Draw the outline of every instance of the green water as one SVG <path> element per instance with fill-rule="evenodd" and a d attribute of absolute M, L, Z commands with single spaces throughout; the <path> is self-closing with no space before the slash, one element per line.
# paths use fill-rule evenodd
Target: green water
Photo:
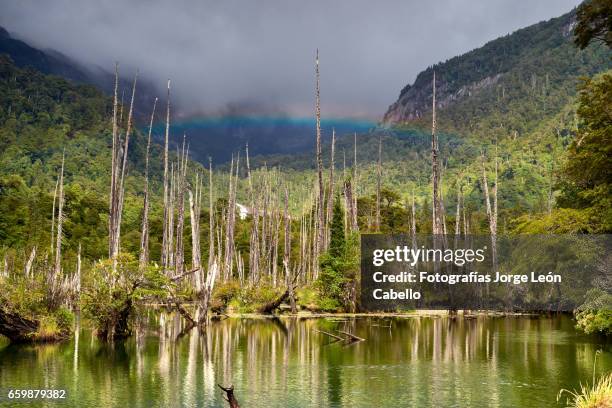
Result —
<path fill-rule="evenodd" d="M 592 377 L 596 350 L 603 349 L 597 358 L 597 374 L 612 370 L 612 347 L 596 337 L 580 335 L 568 317 L 512 318 L 481 317 L 472 319 L 438 317 L 278 319 L 230 319 L 214 322 L 204 334 L 197 331 L 181 332 L 183 324 L 178 316 L 164 313 L 153 313 L 141 319 L 137 335 L 125 342 L 108 344 L 99 341 L 88 329 L 80 328 L 72 341 L 60 344 L 28 346 L 6 346 L 0 349 L 0 388 L 4 394 L 8 388 L 45 388 L 66 389 L 67 399 L 55 402 L 1 402 L 0 406 L 95 407 L 223 407 L 224 401 L 216 384 L 234 384 L 241 407 L 557 407 L 556 396 L 560 388 L 575 388 Z M 367 340 L 351 344 L 337 342 L 316 330 L 351 332 Z"/>

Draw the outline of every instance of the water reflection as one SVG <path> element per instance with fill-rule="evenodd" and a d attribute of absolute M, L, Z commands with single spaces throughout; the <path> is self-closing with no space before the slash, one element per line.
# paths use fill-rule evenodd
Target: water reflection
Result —
<path fill-rule="evenodd" d="M 72 407 L 223 407 L 222 394 L 215 384 L 234 384 L 239 400 L 244 407 L 295 407 L 450 406 L 535 407 L 556 406 L 556 393 L 561 388 L 574 388 L 591 377 L 596 349 L 603 349 L 597 369 L 601 374 L 612 369 L 612 349 L 600 339 L 581 335 L 574 330 L 572 321 L 566 317 L 544 318 L 502 318 L 488 317 L 466 318 L 432 317 L 381 318 L 280 318 L 228 319 L 214 322 L 205 330 L 186 330 L 185 322 L 177 314 L 165 312 L 147 312 L 138 318 L 134 337 L 124 342 L 109 344 L 101 342 L 79 321 L 72 342 L 52 345 L 10 346 L 0 349 L 0 388 L 48 388 L 67 389 L 69 399 L 60 406 Z M 319 331 L 352 333 L 367 340 L 351 343 L 337 341 Z M 26 406 L 59 406 L 59 403 L 31 404 Z"/>

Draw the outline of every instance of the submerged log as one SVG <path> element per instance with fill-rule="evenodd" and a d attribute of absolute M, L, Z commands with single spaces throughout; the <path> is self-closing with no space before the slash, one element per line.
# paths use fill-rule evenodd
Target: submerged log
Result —
<path fill-rule="evenodd" d="M 234 394 L 234 386 L 232 385 L 229 387 L 224 387 L 219 384 L 218 383 L 219 388 L 225 392 L 226 396 L 226 400 L 228 403 L 230 408 L 240 408 L 239 404 Z"/>

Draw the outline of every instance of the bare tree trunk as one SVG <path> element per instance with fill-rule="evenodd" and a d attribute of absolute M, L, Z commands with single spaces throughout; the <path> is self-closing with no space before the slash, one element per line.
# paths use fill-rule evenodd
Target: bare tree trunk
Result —
<path fill-rule="evenodd" d="M 354 192 L 353 196 L 353 221 L 352 219 L 353 230 L 356 231 L 358 230 L 358 217 L 357 198 L 359 193 L 358 188 L 358 184 L 357 161 L 357 136 L 355 131 L 354 136 L 354 150 L 353 173 L 353 183 L 354 189 L 353 187 Z"/>
<path fill-rule="evenodd" d="M 315 70 L 316 82 L 316 105 L 315 109 L 316 119 L 316 152 L 318 181 L 318 214 L 317 235 L 315 259 L 318 259 L 319 254 L 325 250 L 324 243 L 324 233 L 325 229 L 324 212 L 324 193 L 323 170 L 322 156 L 321 139 L 321 126 L 320 119 L 321 115 L 320 104 L 320 84 L 319 61 L 319 54 L 317 48 Z M 315 264 L 315 274 L 318 275 L 318 261 Z"/>
<path fill-rule="evenodd" d="M 63 235 L 63 226 L 64 216 L 63 212 L 64 200 L 64 175 L 65 153 L 63 153 L 60 173 L 59 178 L 58 204 L 57 227 L 55 257 L 55 262 L 51 272 L 47 277 L 47 284 L 49 292 L 50 302 L 53 308 L 58 305 L 58 281 L 61 270 L 61 254 Z"/>
<path fill-rule="evenodd" d="M 415 194 L 414 189 L 412 193 L 411 212 L 411 234 L 412 238 L 413 248 L 416 248 L 417 243 L 416 240 L 417 229 L 416 226 L 416 211 L 415 198 Z"/>
<path fill-rule="evenodd" d="M 25 265 L 24 272 L 25 278 L 30 280 L 33 276 L 32 268 L 36 255 L 36 246 L 33 246 L 28 259 Z"/>
<path fill-rule="evenodd" d="M 239 155 L 236 161 L 235 181 L 234 182 L 233 170 L 233 159 L 230 173 L 229 194 L 226 225 L 226 233 L 225 258 L 223 266 L 224 274 L 224 281 L 228 281 L 231 277 L 233 266 L 234 244 L 235 213 L 236 211 L 235 206 L 236 188 L 239 172 Z"/>
<path fill-rule="evenodd" d="M 221 388 L 226 394 L 226 400 L 228 403 L 230 408 L 240 408 L 239 404 L 237 400 L 234 395 L 234 389 L 233 385 L 227 388 L 224 387 L 219 384 L 218 383 L 219 388 Z"/>
<path fill-rule="evenodd" d="M 200 248 L 200 190 L 198 174 L 196 172 L 195 191 L 195 197 L 191 190 L 188 191 L 189 196 L 191 229 L 192 245 L 192 269 L 199 269 L 195 276 L 195 283 L 196 291 L 199 292 L 202 288 L 202 275 L 201 271 Z"/>
<path fill-rule="evenodd" d="M 443 217 L 440 196 L 440 190 L 439 186 L 440 178 L 440 170 L 438 160 L 438 154 L 439 154 L 437 137 L 436 132 L 436 87 L 435 70 L 433 76 L 433 81 L 432 85 L 433 89 L 432 116 L 432 195 L 433 225 L 432 231 L 434 235 L 439 235 L 443 234 L 443 230 L 442 217 Z"/>
<path fill-rule="evenodd" d="M 126 174 L 126 170 L 128 158 L 129 139 L 131 134 L 133 119 L 133 111 L 136 86 L 138 75 L 138 70 L 134 77 L 131 99 L 123 151 L 123 157 L 121 163 L 121 170 L 119 184 L 119 190 L 117 194 L 118 203 L 115 208 L 116 212 L 115 217 L 115 233 L 113 250 L 114 248 L 113 260 L 116 265 L 116 258 L 120 250 L 120 241 L 122 214 L 124 199 L 124 195 L 125 191 L 124 187 Z"/>
<path fill-rule="evenodd" d="M 330 169 L 329 178 L 330 176 L 328 191 L 329 191 L 327 203 L 327 211 L 325 224 L 325 248 L 329 247 L 330 235 L 330 227 L 332 216 L 333 205 L 334 189 L 334 168 L 335 164 L 334 160 L 335 150 L 335 129 L 332 130 L 331 153 Z"/>
<path fill-rule="evenodd" d="M 496 243 L 497 227 L 497 191 L 498 187 L 497 172 L 497 154 L 495 160 L 495 184 L 492 189 L 493 197 L 493 207 L 491 203 L 484 156 L 483 153 L 482 160 L 482 174 L 483 186 L 485 197 L 486 212 L 488 217 L 492 248 L 491 249 L 494 272 L 497 270 L 497 247 Z"/>
<path fill-rule="evenodd" d="M 163 163 L 164 167 L 163 188 L 163 229 L 162 244 L 161 259 L 162 267 L 166 274 L 169 264 L 169 255 L 170 251 L 169 246 L 169 220 L 170 216 L 169 199 L 169 177 L 168 148 L 169 140 L 170 118 L 170 80 L 167 81 L 167 98 L 166 121 L 164 148 L 164 159 Z"/>
<path fill-rule="evenodd" d="M 113 109 L 112 132 L 112 143 L 111 166 L 111 182 L 109 198 L 109 243 L 108 248 L 109 254 L 109 258 L 112 258 L 113 254 L 113 244 L 115 225 L 115 221 L 114 217 L 115 211 L 115 195 L 117 180 L 118 144 L 119 146 L 117 116 L 118 110 L 118 62 L 115 65 L 115 79 L 114 90 Z"/>
<path fill-rule="evenodd" d="M 214 203 L 213 192 L 213 181 L 212 158 L 209 157 L 209 246 L 208 265 L 208 269 L 210 270 L 214 261 L 215 255 L 215 225 L 214 208 L 213 201 Z"/>
<path fill-rule="evenodd" d="M 150 122 L 147 143 L 145 161 L 144 187 L 143 208 L 141 231 L 140 251 L 139 264 L 141 269 L 147 265 L 149 261 L 149 224 L 148 220 L 149 210 L 149 162 L 152 128 L 158 98 L 155 98 L 152 112 Z"/>
<path fill-rule="evenodd" d="M 458 236 L 461 234 L 460 226 L 461 214 L 462 188 L 461 182 L 459 179 L 457 182 L 457 207 L 456 211 L 455 228 L 455 235 Z"/>
<path fill-rule="evenodd" d="M 376 213 L 375 228 L 376 232 L 380 232 L 381 220 L 380 210 L 381 192 L 382 163 L 382 135 L 379 135 L 378 157 L 377 172 L 376 200 Z"/>
<path fill-rule="evenodd" d="M 288 208 L 289 198 L 287 186 L 285 186 L 284 219 L 285 223 L 284 242 L 284 254 L 283 261 L 285 272 L 286 285 L 288 290 L 288 295 L 292 313 L 296 313 L 297 311 L 294 292 L 294 286 L 290 263 L 291 243 L 291 221 Z"/>
<path fill-rule="evenodd" d="M 51 228 L 50 249 L 50 254 L 53 259 L 54 253 L 54 243 L 55 245 L 54 238 L 55 219 L 56 209 L 56 204 L 57 196 L 59 185 L 59 176 L 56 182 L 55 188 L 54 192 L 52 210 L 52 224 Z"/>
<path fill-rule="evenodd" d="M 258 203 L 256 203 L 252 177 L 250 166 L 250 161 L 248 147 L 248 143 L 246 146 L 246 156 L 247 174 L 249 186 L 250 203 L 252 215 L 252 222 L 250 238 L 249 263 L 250 275 L 250 281 L 253 285 L 259 280 L 259 266 L 260 262 L 259 255 L 259 214 Z"/>
<path fill-rule="evenodd" d="M 184 220 L 186 179 L 187 163 L 187 154 L 185 149 L 186 137 L 184 134 L 182 149 L 178 162 L 177 189 L 177 210 L 178 216 L 176 230 L 176 250 L 175 261 L 176 265 L 175 270 L 176 275 L 181 275 L 184 270 Z"/>

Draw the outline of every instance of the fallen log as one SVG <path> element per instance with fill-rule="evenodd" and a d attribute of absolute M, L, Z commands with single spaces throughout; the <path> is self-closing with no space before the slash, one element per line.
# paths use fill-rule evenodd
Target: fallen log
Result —
<path fill-rule="evenodd" d="M 12 313 L 2 309 L 0 309 L 0 334 L 6 336 L 10 341 L 15 343 L 32 341 L 40 326 L 40 322 L 36 320 L 25 318 L 16 313 Z"/>
<path fill-rule="evenodd" d="M 365 341 L 365 339 L 352 334 L 347 332 L 338 330 L 338 332 L 347 336 L 353 340 L 354 341 Z"/>
<path fill-rule="evenodd" d="M 269 314 L 273 312 L 288 298 L 289 294 L 289 290 L 288 289 L 283 292 L 283 294 L 276 299 L 266 304 L 259 308 L 258 312 L 261 313 L 265 314 Z"/>
<path fill-rule="evenodd" d="M 226 400 L 229 404 L 229 408 L 240 408 L 239 404 L 234 394 L 234 386 L 232 385 L 229 387 L 224 387 L 219 384 L 218 383 L 219 388 L 225 392 L 226 396 Z"/>
<path fill-rule="evenodd" d="M 331 337 L 340 341 L 344 341 L 345 339 L 341 337 L 331 333 L 324 331 L 315 329 L 315 331 L 326 335 Z"/>

